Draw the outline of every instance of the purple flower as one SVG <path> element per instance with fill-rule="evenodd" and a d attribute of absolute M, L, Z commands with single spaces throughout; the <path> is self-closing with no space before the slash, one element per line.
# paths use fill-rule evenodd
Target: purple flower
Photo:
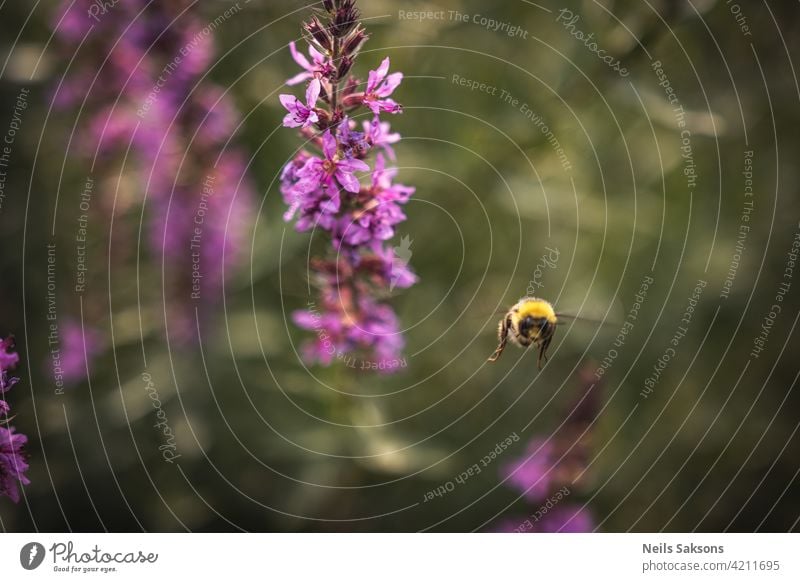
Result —
<path fill-rule="evenodd" d="M 334 189 L 333 178 L 346 190 L 353 193 L 358 193 L 360 189 L 360 184 L 354 173 L 358 171 L 366 172 L 371 168 L 361 160 L 342 158 L 338 155 L 338 144 L 336 139 L 328 129 L 322 137 L 322 148 L 325 159 L 314 157 L 309 158 L 305 165 L 297 172 L 300 179 L 295 188 L 298 192 L 307 193 L 323 187 L 329 190 Z M 336 197 L 331 201 L 328 210 L 335 213 L 339 210 L 338 191 Z"/>
<path fill-rule="evenodd" d="M 418 281 L 418 277 L 408 266 L 410 255 L 407 251 L 406 246 L 408 238 L 404 236 L 400 247 L 379 249 L 377 253 L 383 262 L 385 271 L 385 277 L 389 285 L 390 290 L 397 288 L 407 288 L 412 286 Z"/>
<path fill-rule="evenodd" d="M 84 334 L 80 322 L 71 319 L 64 322 L 61 333 L 61 363 L 64 381 L 69 384 L 80 382 L 86 378 L 87 363 L 101 352 L 101 342 L 99 332 L 87 327 Z"/>
<path fill-rule="evenodd" d="M 371 121 L 366 121 L 363 123 L 364 131 L 368 138 L 369 143 L 374 147 L 382 147 L 393 161 L 397 158 L 391 145 L 400 141 L 401 137 L 399 133 L 390 133 L 390 124 L 387 122 L 382 122 L 377 116 Z"/>
<path fill-rule="evenodd" d="M 538 526 L 537 531 L 545 533 L 585 533 L 592 532 L 594 528 L 594 522 L 590 513 L 585 509 L 576 505 L 558 505 L 544 515 L 537 524 Z"/>
<path fill-rule="evenodd" d="M 14 368 L 17 364 L 19 360 L 18 354 L 14 352 L 9 352 L 13 345 L 13 338 L 7 338 L 0 341 L 0 416 L 6 416 L 10 409 L 5 399 L 5 394 L 18 382 L 18 378 L 8 377 L 8 370 Z"/>
<path fill-rule="evenodd" d="M 298 84 L 303 81 L 309 79 L 317 78 L 331 74 L 334 70 L 333 66 L 326 57 L 312 46 L 309 46 L 309 54 L 311 58 L 311 62 L 301 53 L 298 51 L 294 42 L 290 42 L 289 46 L 294 61 L 305 70 L 286 81 L 287 85 L 292 86 Z"/>
<path fill-rule="evenodd" d="M 338 128 L 337 137 L 343 153 L 346 158 L 359 158 L 365 156 L 368 152 L 370 148 L 370 144 L 365 133 L 354 130 L 355 123 L 344 117 Z"/>
<path fill-rule="evenodd" d="M 14 503 L 18 503 L 20 499 L 19 483 L 26 485 L 30 483 L 25 474 L 29 467 L 25 459 L 22 449 L 27 441 L 27 436 L 15 432 L 13 427 L 6 428 L 0 427 L 0 496 L 8 496 Z"/>
<path fill-rule="evenodd" d="M 372 177 L 372 186 L 369 192 L 370 197 L 365 203 L 362 208 L 342 218 L 340 225 L 341 234 L 339 238 L 348 245 L 355 246 L 378 241 L 384 241 L 394 237 L 394 226 L 407 218 L 399 205 L 406 203 L 413 192 L 414 188 L 392 183 L 392 179 L 396 176 L 397 172 L 396 168 L 386 168 L 382 153 L 376 157 L 375 168 Z"/>
<path fill-rule="evenodd" d="M 397 318 L 392 308 L 387 305 L 378 303 L 366 296 L 361 299 L 357 311 L 348 306 L 350 296 L 343 289 L 337 299 L 327 300 L 322 312 L 315 310 L 303 310 L 294 312 L 292 318 L 299 327 L 316 333 L 316 338 L 303 346 L 304 359 L 309 362 L 329 365 L 334 359 L 341 358 L 344 354 L 356 351 L 371 352 L 376 358 L 374 369 L 384 371 L 393 371 L 388 362 L 400 359 L 400 353 L 404 345 Z"/>
<path fill-rule="evenodd" d="M 390 60 L 387 56 L 382 62 L 378 69 L 374 71 L 370 71 L 364 97 L 364 104 L 371 109 L 376 116 L 382 111 L 394 114 L 402 112 L 402 107 L 394 101 L 388 98 L 393 92 L 402 80 L 403 74 L 398 72 L 387 76 L 390 64 Z"/>
<path fill-rule="evenodd" d="M 553 447 L 552 443 L 536 439 L 529 443 L 526 453 L 515 461 L 505 465 L 503 475 L 509 485 L 517 489 L 530 501 L 536 502 L 545 498 L 550 488 L 552 477 L 553 461 L 552 457 Z"/>
<path fill-rule="evenodd" d="M 19 361 L 18 353 L 9 351 L 13 348 L 14 343 L 12 336 L 4 339 L 0 340 L 0 369 L 7 370 L 16 366 Z"/>
<path fill-rule="evenodd" d="M 283 119 L 283 126 L 292 128 L 301 127 L 305 128 L 317 122 L 319 118 L 315 110 L 316 103 L 319 97 L 321 86 L 319 80 L 315 78 L 309 84 L 306 93 L 306 104 L 302 103 L 297 97 L 287 94 L 281 94 L 279 98 L 283 106 L 289 111 Z"/>
<path fill-rule="evenodd" d="M 538 509 L 534 515 L 543 514 L 536 520 L 533 515 L 529 517 L 520 516 L 505 518 L 494 525 L 490 531 L 498 533 L 588 533 L 594 530 L 594 520 L 588 511 L 576 505 L 557 505 L 545 512 L 543 507 Z"/>

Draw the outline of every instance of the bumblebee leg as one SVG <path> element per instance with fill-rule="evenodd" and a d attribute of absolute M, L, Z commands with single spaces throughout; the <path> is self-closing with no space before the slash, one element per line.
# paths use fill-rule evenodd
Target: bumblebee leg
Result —
<path fill-rule="evenodd" d="M 547 351 L 549 347 L 552 337 L 549 337 L 543 341 L 540 346 L 539 351 L 539 356 L 537 361 L 538 363 L 539 370 L 543 369 L 542 368 L 542 359 L 546 363 L 548 360 Z"/>
<path fill-rule="evenodd" d="M 508 318 L 504 318 L 501 322 L 498 329 L 498 334 L 499 344 L 492 356 L 487 360 L 490 362 L 495 362 L 500 356 L 505 348 L 507 341 L 508 336 L 509 322 Z"/>

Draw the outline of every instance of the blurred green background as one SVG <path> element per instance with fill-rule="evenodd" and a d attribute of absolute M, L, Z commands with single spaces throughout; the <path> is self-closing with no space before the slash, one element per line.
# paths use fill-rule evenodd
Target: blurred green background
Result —
<path fill-rule="evenodd" d="M 311 237 L 286 226 L 276 176 L 300 143 L 294 132 L 279 127 L 284 112 L 277 99 L 296 69 L 287 48 L 308 12 L 294 2 L 253 0 L 214 33 L 218 56 L 209 76 L 229 90 L 244 119 L 235 139 L 249 155 L 260 208 L 250 224 L 248 262 L 226 285 L 226 297 L 203 322 L 202 342 L 178 343 L 164 332 L 161 265 L 136 244 L 141 184 L 115 173 L 95 191 L 94 204 L 109 208 L 118 192 L 114 232 L 95 222 L 90 233 L 98 260 L 92 268 L 93 303 L 82 306 L 72 289 L 75 223 L 87 168 L 68 151 L 73 115 L 50 110 L 49 99 L 68 59 L 49 44 L 53 2 L 5 3 L 1 8 L 0 130 L 5 130 L 21 87 L 30 88 L 30 103 L 14 145 L 2 209 L 1 333 L 17 335 L 21 382 L 10 394 L 17 429 L 29 435 L 30 481 L 19 506 L 0 498 L 0 526 L 4 531 L 61 530 L 452 531 L 488 530 L 501 517 L 531 512 L 498 475 L 505 458 L 441 498 L 423 504 L 424 494 L 466 470 L 512 432 L 522 436 L 506 459 L 521 455 L 527 440 L 557 428 L 586 361 L 593 371 L 605 359 L 645 277 L 654 278 L 635 324 L 604 375 L 604 405 L 595 422 L 589 484 L 579 492 L 601 531 L 796 530 L 800 514 L 797 361 L 800 281 L 783 277 L 798 224 L 800 91 L 793 61 L 798 55 L 800 13 L 792 2 L 741 3 L 750 36 L 724 1 L 480 2 L 361 2 L 370 38 L 355 68 L 362 78 L 386 56 L 407 76 L 395 95 L 406 111 L 391 121 L 404 138 L 397 148 L 400 181 L 418 187 L 397 234 L 413 239 L 411 263 L 421 282 L 391 299 L 405 327 L 407 368 L 389 377 L 338 365 L 306 368 L 296 355 L 307 334 L 290 323 L 290 313 L 305 306 L 307 254 Z M 483 364 L 496 346 L 497 312 L 519 300 L 534 277 L 557 309 L 608 322 L 565 322 L 559 327 L 547 367 L 539 373 L 533 354 L 509 348 L 498 364 Z M 90 377 L 57 394 L 48 363 L 47 248 L 49 242 L 59 245 L 57 296 L 59 319 L 80 321 L 81 311 L 100 336 L 101 350 L 90 362 Z M 144 358 L 176 436 L 180 462 L 164 463 L 142 374 Z M 698 279 L 707 282 L 686 333 L 647 399 L 640 394 L 678 327 Z M 659 60 L 683 108 L 697 177 L 690 189 L 677 119 L 652 64 Z M 745 151 L 752 151 L 753 207 L 738 269 L 727 297 L 721 297 L 736 249 L 745 202 Z M 574 29 L 587 32 L 630 73 L 620 76 L 558 20 L 562 8 L 581 16 Z M 749 356 L 782 281 L 791 283 L 762 353 Z M 398 10 L 455 10 L 469 17 L 426 21 L 401 18 Z M 515 37 L 485 28 L 476 14 L 521 28 Z M 522 108 L 523 103 L 549 127 L 565 158 Z M 546 248 L 559 250 L 556 266 L 534 272 Z M 210 21 L 230 3 L 213 1 L 196 7 Z M 473 91 L 454 81 L 454 74 L 499 90 Z"/>

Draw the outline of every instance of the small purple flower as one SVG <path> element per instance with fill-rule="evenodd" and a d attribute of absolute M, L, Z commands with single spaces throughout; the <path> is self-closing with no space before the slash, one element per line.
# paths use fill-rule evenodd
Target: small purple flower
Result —
<path fill-rule="evenodd" d="M 537 502 L 546 497 L 551 485 L 553 462 L 552 456 L 553 448 L 552 443 L 537 439 L 530 442 L 526 451 L 522 456 L 504 467 L 503 474 L 509 485 L 517 489 L 530 501 Z"/>
<path fill-rule="evenodd" d="M 312 46 L 309 46 L 309 54 L 311 58 L 311 62 L 301 53 L 297 49 L 295 43 L 291 42 L 289 45 L 292 57 L 295 61 L 304 71 L 298 74 L 286 81 L 287 85 L 292 86 L 308 79 L 317 78 L 331 74 L 334 70 L 333 66 L 326 57 Z"/>
<path fill-rule="evenodd" d="M 382 111 L 394 114 L 402 112 L 402 107 L 394 101 L 388 98 L 402 81 L 403 74 L 399 72 L 387 76 L 390 64 L 390 60 L 387 56 L 382 62 L 378 69 L 374 71 L 370 71 L 364 97 L 364 103 L 376 116 Z"/>
<path fill-rule="evenodd" d="M 298 327 L 311 331 L 316 332 L 317 336 L 315 340 L 306 343 L 303 347 L 303 355 L 305 360 L 309 362 L 317 362 L 322 365 L 329 365 L 339 353 L 344 353 L 347 349 L 345 342 L 346 335 L 340 314 L 333 312 L 322 314 L 312 311 L 295 311 L 291 317 Z"/>
<path fill-rule="evenodd" d="M 365 156 L 369 151 L 371 146 L 367 139 L 366 133 L 353 130 L 355 125 L 349 118 L 344 118 L 338 127 L 337 136 L 345 158 L 359 158 Z"/>
<path fill-rule="evenodd" d="M 315 107 L 320 94 L 321 86 L 319 80 L 315 78 L 309 84 L 306 93 L 306 104 L 302 103 L 297 97 L 287 94 L 281 94 L 279 98 L 284 107 L 290 112 L 285 115 L 283 121 L 283 126 L 293 128 L 300 127 L 305 128 L 317 122 L 319 118 L 315 110 Z"/>
<path fill-rule="evenodd" d="M 14 503 L 18 503 L 20 499 L 19 482 L 27 486 L 30 482 L 24 474 L 29 468 L 22 450 L 27 441 L 27 437 L 23 434 L 15 433 L 13 427 L 5 428 L 0 426 L 0 496 L 8 496 Z"/>
<path fill-rule="evenodd" d="M 354 173 L 358 171 L 366 172 L 371 168 L 361 160 L 341 158 L 338 154 L 338 144 L 336 139 L 328 129 L 322 137 L 322 147 L 325 160 L 312 156 L 298 172 L 300 180 L 294 188 L 300 192 L 305 193 L 324 187 L 329 190 L 336 187 L 333 183 L 334 176 L 341 187 L 352 193 L 358 193 L 360 189 L 360 184 Z M 328 207 L 331 212 L 339 212 L 339 199 L 338 194 Z"/>
<path fill-rule="evenodd" d="M 397 288 L 408 288 L 414 285 L 418 280 L 417 276 L 408 266 L 408 257 L 401 257 L 395 252 L 403 247 L 394 248 L 388 247 L 387 248 L 378 250 L 377 254 L 383 261 L 385 272 L 385 277 L 389 285 L 390 290 Z M 402 243 L 405 243 L 405 237 Z"/>
<path fill-rule="evenodd" d="M 363 123 L 364 131 L 367 136 L 368 142 L 374 147 L 382 147 L 393 161 L 397 159 L 394 150 L 391 146 L 400 141 L 401 137 L 399 133 L 390 133 L 390 124 L 387 122 L 382 122 L 377 116 L 371 121 L 366 121 Z"/>
<path fill-rule="evenodd" d="M 79 321 L 69 319 L 63 324 L 61 335 L 61 364 L 64 380 L 68 384 L 73 384 L 85 380 L 88 363 L 102 351 L 100 333 L 90 328 L 86 328 L 84 332 Z"/>
<path fill-rule="evenodd" d="M 339 238 L 348 245 L 355 246 L 377 241 L 384 241 L 394 237 L 394 226 L 407 218 L 399 205 L 406 203 L 413 192 L 415 188 L 392 183 L 392 179 L 396 176 L 397 172 L 396 168 L 386 168 L 384 158 L 381 153 L 376 157 L 375 168 L 372 177 L 372 186 L 369 192 L 372 197 L 365 203 L 363 208 L 345 216 L 341 219 L 340 226 L 341 234 Z"/>
<path fill-rule="evenodd" d="M 12 336 L 4 339 L 0 340 L 0 369 L 7 370 L 16 366 L 19 361 L 19 357 L 16 352 L 12 352 L 9 350 L 13 349 L 14 342 Z"/>
<path fill-rule="evenodd" d="M 13 377 L 8 377 L 8 370 L 15 367 L 19 360 L 18 354 L 9 351 L 13 345 L 13 338 L 7 338 L 0 341 L 0 416 L 6 416 L 10 409 L 5 399 L 5 393 L 9 391 L 19 380 Z"/>

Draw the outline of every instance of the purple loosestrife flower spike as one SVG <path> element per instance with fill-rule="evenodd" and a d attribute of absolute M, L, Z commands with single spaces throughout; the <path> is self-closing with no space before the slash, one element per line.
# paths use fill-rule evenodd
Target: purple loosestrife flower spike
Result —
<path fill-rule="evenodd" d="M 304 128 L 316 123 L 319 119 L 315 109 L 321 88 L 319 80 L 315 78 L 309 84 L 306 93 L 306 104 L 302 103 L 297 97 L 287 94 L 282 94 L 278 97 L 283 105 L 289 112 L 283 119 L 283 125 L 286 127 L 295 128 L 300 127 Z"/>
<path fill-rule="evenodd" d="M 280 101 L 289 112 L 283 125 L 300 129 L 301 136 L 322 150 L 322 156 L 303 150 L 286 164 L 281 174 L 280 191 L 288 207 L 283 219 L 295 221 L 296 231 L 322 230 L 330 236 L 329 258 L 312 258 L 311 266 L 320 301 L 292 314 L 296 326 L 314 332 L 318 339 L 307 342 L 302 349 L 305 360 L 328 366 L 354 352 L 364 356 L 362 368 L 388 373 L 406 365 L 400 357 L 404 342 L 396 312 L 382 300 L 394 290 L 411 286 L 418 280 L 409 267 L 411 241 L 407 238 L 399 248 L 387 242 L 395 233 L 395 226 L 406 218 L 402 208 L 415 189 L 394 182 L 398 169 L 386 167 L 385 155 L 396 158 L 392 146 L 400 140 L 400 135 L 391 132 L 388 124 L 380 121 L 380 113 L 399 113 L 402 107 L 389 98 L 402 80 L 402 73 L 389 74 L 389 59 L 385 59 L 377 71 L 370 72 L 365 93 L 357 90 L 362 83 L 350 74 L 361 46 L 367 39 L 353 0 L 334 0 L 324 3 L 324 9 L 303 26 L 310 45 L 310 61 L 290 44 L 291 55 L 303 71 L 289 80 L 289 84 L 310 80 L 306 102 L 284 94 Z M 350 114 L 362 107 L 369 109 L 374 119 L 363 124 L 364 131 L 358 131 Z M 355 173 L 370 171 L 371 150 L 376 150 L 370 184 L 362 185 Z M 317 98 L 324 89 L 324 98 L 317 108 Z"/>

